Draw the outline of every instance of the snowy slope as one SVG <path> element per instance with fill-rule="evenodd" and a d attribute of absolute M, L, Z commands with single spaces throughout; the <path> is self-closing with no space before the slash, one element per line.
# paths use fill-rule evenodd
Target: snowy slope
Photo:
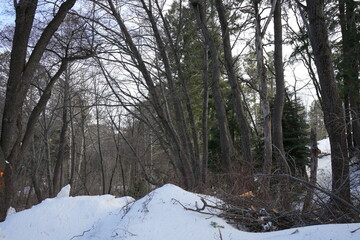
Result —
<path fill-rule="evenodd" d="M 360 224 L 344 224 L 306 227 L 267 233 L 249 233 L 240 231 L 227 224 L 223 219 L 185 210 L 179 203 L 191 208 L 195 208 L 195 201 L 201 206 L 200 196 L 173 185 L 167 184 L 134 203 L 130 197 L 118 198 L 109 195 L 99 196 L 64 197 L 60 198 L 48 199 L 30 209 L 12 215 L 4 222 L 0 224 L 0 239 L 11 240 L 57 240 L 109 239 L 140 240 L 212 240 L 220 239 L 220 229 L 223 240 L 266 240 L 270 239 L 277 240 L 304 240 L 308 239 L 327 240 L 360 240 L 360 229 L 352 233 L 350 232 L 360 228 Z M 204 197 L 210 201 L 215 201 L 214 198 Z"/>
<path fill-rule="evenodd" d="M 103 196 L 98 196 L 60 197 L 46 200 L 30 209 L 16 213 L 8 217 L 5 222 L 0 223 L 0 239 L 13 240 L 62 240 L 69 239 L 73 236 L 81 234 L 83 231 L 100 222 L 104 217 L 109 215 L 112 211 L 117 211 L 130 202 L 135 201 L 130 197 L 119 198 L 109 195 Z"/>

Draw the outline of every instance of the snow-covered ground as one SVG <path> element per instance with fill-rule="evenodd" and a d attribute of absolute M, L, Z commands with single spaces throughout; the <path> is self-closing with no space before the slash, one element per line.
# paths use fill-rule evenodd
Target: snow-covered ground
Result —
<path fill-rule="evenodd" d="M 328 138 L 318 141 L 318 147 L 321 151 L 320 158 L 319 156 L 318 163 L 317 180 L 318 186 L 319 186 L 326 189 L 331 190 L 331 181 L 332 177 L 331 168 L 331 154 L 330 156 L 331 151 L 330 147 L 329 138 Z M 350 167 L 350 171 L 351 191 L 353 196 L 359 200 L 360 198 L 360 171 L 356 171 L 355 166 L 351 168 Z"/>
<path fill-rule="evenodd" d="M 48 199 L 30 209 L 9 216 L 7 220 L 0 224 L 0 239 L 13 240 L 55 240 L 110 239 L 149 240 L 205 240 L 218 239 L 229 240 L 233 239 L 260 240 L 270 239 L 275 240 L 316 240 L 360 240 L 360 224 L 343 224 L 303 227 L 280 231 L 264 233 L 250 233 L 237 230 L 220 218 L 199 213 L 185 210 L 183 206 L 195 208 L 195 203 L 201 204 L 200 195 L 188 192 L 174 185 L 167 184 L 137 201 L 129 197 L 117 198 L 109 195 L 101 196 L 58 197 L 53 199 Z"/>
<path fill-rule="evenodd" d="M 159 188 L 137 201 L 130 197 L 117 198 L 111 195 L 97 196 L 81 196 L 69 197 L 70 187 L 65 186 L 56 198 L 46 200 L 30 209 L 9 215 L 5 222 L 0 223 L 0 240 L 81 240 L 87 239 L 108 240 L 114 239 L 133 240 L 266 240 L 270 239 L 277 240 L 360 240 L 360 223 L 352 224 L 334 224 L 302 227 L 279 231 L 263 233 L 251 233 L 238 230 L 226 223 L 224 219 L 191 211 L 185 210 L 183 206 L 195 209 L 197 204 L 201 207 L 202 205 L 199 194 L 188 192 L 174 185 L 168 184 Z M 319 158 L 319 172 L 324 178 L 329 177 L 328 172 L 331 168 L 329 157 Z M 322 152 L 330 152 L 325 139 L 318 144 Z M 202 196 L 209 201 L 219 201 L 212 197 Z"/>
<path fill-rule="evenodd" d="M 318 161 L 317 182 L 320 187 L 331 190 L 331 180 L 332 176 L 331 171 L 331 157 L 330 153 L 331 153 L 330 147 L 329 138 L 326 138 L 319 141 L 318 142 L 318 148 L 320 149 L 321 153 L 319 158 Z"/>

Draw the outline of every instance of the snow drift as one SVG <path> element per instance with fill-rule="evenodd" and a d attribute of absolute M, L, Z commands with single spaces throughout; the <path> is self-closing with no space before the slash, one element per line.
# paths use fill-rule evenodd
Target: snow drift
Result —
<path fill-rule="evenodd" d="M 196 201 L 201 207 L 200 195 L 186 191 L 174 185 L 168 184 L 150 193 L 140 200 L 136 201 L 129 197 L 117 198 L 111 195 L 97 196 L 62 197 L 60 198 L 48 199 L 30 209 L 9 216 L 7 220 L 0 224 L 0 239 L 11 240 L 58 240 L 100 239 L 163 240 L 192 240 L 202 240 L 221 239 L 226 240 L 235 239 L 258 240 L 272 239 L 279 240 L 304 240 L 308 239 L 327 240 L 341 240 L 360 239 L 360 224 L 340 224 L 305 227 L 266 233 L 250 233 L 237 230 L 220 218 L 199 213 L 185 210 L 183 206 L 191 208 L 195 208 Z M 219 201 L 214 198 L 205 196 L 208 201 Z"/>

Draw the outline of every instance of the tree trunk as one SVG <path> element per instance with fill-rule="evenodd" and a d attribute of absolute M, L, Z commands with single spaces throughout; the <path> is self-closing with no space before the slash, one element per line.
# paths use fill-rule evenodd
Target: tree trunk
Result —
<path fill-rule="evenodd" d="M 241 139 L 241 146 L 244 163 L 248 170 L 252 171 L 253 166 L 253 162 L 251 150 L 250 133 L 250 128 L 245 114 L 243 108 L 242 95 L 240 90 L 240 86 L 237 80 L 234 65 L 231 49 L 230 37 L 227 19 L 226 18 L 226 12 L 222 0 L 216 0 L 215 2 L 221 26 L 223 47 L 224 51 L 225 65 L 227 71 L 228 77 L 229 82 L 231 87 L 235 111 L 238 125 L 240 129 Z"/>
<path fill-rule="evenodd" d="M 339 0 L 339 13 L 340 23 L 342 35 L 342 55 L 343 57 L 342 62 L 343 72 L 342 72 L 344 83 L 345 93 L 344 95 L 348 97 L 349 101 L 349 107 L 351 108 L 346 109 L 351 120 L 353 142 L 351 142 L 359 151 L 360 147 L 360 96 L 359 92 L 360 88 L 359 79 L 359 48 L 358 31 L 356 25 L 356 12 L 355 14 L 356 5 L 355 1 L 351 0 Z"/>
<path fill-rule="evenodd" d="M 74 115 L 72 111 L 71 106 L 69 112 L 70 116 L 70 120 L 69 118 L 70 124 L 70 130 L 69 141 L 70 145 L 69 164 L 69 183 L 73 190 L 74 188 L 75 190 L 75 186 L 73 186 L 75 182 L 76 162 L 77 158 L 76 149 L 76 136 L 74 122 Z"/>
<path fill-rule="evenodd" d="M 208 109 L 209 93 L 208 78 L 209 80 L 208 65 L 208 46 L 204 44 L 203 51 L 203 71 L 202 75 L 203 81 L 203 87 L 204 91 L 203 96 L 202 117 L 202 139 L 203 145 L 202 154 L 202 158 L 199 175 L 201 176 L 201 180 L 205 185 L 207 181 L 208 156 L 209 155 L 208 148 Z"/>
<path fill-rule="evenodd" d="M 162 9 L 159 4 L 159 0 L 155 0 L 157 8 L 162 19 L 164 24 L 164 28 L 167 39 L 170 45 L 171 52 L 175 60 L 175 64 L 178 77 L 181 83 L 183 95 L 185 102 L 188 118 L 189 123 L 191 132 L 192 140 L 193 148 L 192 146 L 193 151 L 193 155 L 192 164 L 196 185 L 198 185 L 201 180 L 199 172 L 201 167 L 201 163 L 199 146 L 198 135 L 196 127 L 195 118 L 188 89 L 187 82 L 182 69 L 180 56 L 179 55 L 178 47 L 174 41 L 169 29 L 168 22 L 164 17 L 162 13 Z M 179 22 L 183 20 L 184 19 L 179 19 Z M 180 2 L 180 8 L 182 7 Z M 178 41 L 178 39 L 175 40 Z"/>
<path fill-rule="evenodd" d="M 274 13 L 274 60 L 275 70 L 276 92 L 275 96 L 273 112 L 272 117 L 272 131 L 274 154 L 275 160 L 280 168 L 282 173 L 289 174 L 290 172 L 285 154 L 284 145 L 282 122 L 283 116 L 283 112 L 285 101 L 285 84 L 284 77 L 283 60 L 282 47 L 283 43 L 282 28 L 282 0 L 271 0 L 276 2 Z M 279 185 L 282 204 L 288 210 L 291 206 L 291 202 L 289 198 L 289 190 L 290 188 L 288 179 L 284 179 Z"/>
<path fill-rule="evenodd" d="M 178 134 L 171 124 L 167 119 L 165 111 L 161 102 L 151 75 L 147 68 L 147 67 L 139 51 L 120 16 L 115 7 L 112 0 L 108 0 L 109 5 L 112 13 L 116 20 L 124 36 L 124 40 L 128 46 L 135 64 L 137 68 L 141 73 L 144 79 L 150 95 L 149 100 L 154 108 L 160 123 L 163 128 L 165 134 L 168 139 L 168 143 L 172 152 L 173 153 L 177 169 L 179 170 L 183 178 L 183 181 L 186 188 L 193 188 L 194 184 L 194 176 L 191 170 L 191 166 L 188 166 L 188 155 L 183 146 L 185 143 L 181 142 Z"/>
<path fill-rule="evenodd" d="M 64 19 L 67 13 L 75 4 L 76 0 L 68 0 L 61 4 L 58 11 L 54 17 L 45 28 L 32 51 L 30 56 L 27 56 L 28 44 L 35 15 L 38 4 L 38 0 L 21 0 L 16 3 L 16 21 L 11 54 L 10 68 L 6 92 L 6 97 L 4 106 L 0 144 L 0 171 L 4 172 L 4 184 L 0 186 L 0 222 L 5 219 L 7 210 L 11 204 L 14 192 L 14 177 L 13 172 L 15 172 L 19 165 L 22 157 L 19 153 L 22 147 L 21 153 L 27 148 L 26 144 L 20 145 L 22 132 L 22 107 L 36 68 L 50 40 Z M 32 133 L 32 129 L 26 129 L 27 132 Z M 39 115 L 34 117 L 38 119 Z"/>
<path fill-rule="evenodd" d="M 265 64 L 264 65 L 263 35 L 260 23 L 261 17 L 259 11 L 258 0 L 254 0 L 255 20 L 255 26 L 256 34 L 255 38 L 256 50 L 257 68 L 258 72 L 258 77 L 260 81 L 260 94 L 261 106 L 263 118 L 263 129 L 264 137 L 263 135 L 264 143 L 264 154 L 263 173 L 267 175 L 267 174 L 271 174 L 272 164 L 272 143 L 271 120 L 271 115 L 269 102 L 268 97 L 268 85 L 267 70 Z M 270 182 L 270 178 L 265 178 L 263 185 L 264 190 L 268 189 Z"/>
<path fill-rule="evenodd" d="M 274 40 L 275 44 L 274 55 L 275 75 L 276 87 L 276 93 L 274 103 L 274 108 L 272 118 L 273 141 L 275 150 L 274 151 L 274 155 L 277 162 L 281 168 L 283 173 L 289 173 L 287 166 L 283 142 L 283 133 L 282 124 L 283 112 L 285 101 L 285 92 L 284 73 L 283 64 L 282 45 L 283 43 L 282 32 L 281 9 L 282 5 L 281 0 L 272 0 L 277 2 L 275 7 L 274 16 Z"/>
<path fill-rule="evenodd" d="M 324 119 L 325 125 L 329 135 L 331 148 L 332 178 L 332 190 L 334 194 L 349 202 L 351 201 L 350 196 L 349 165 L 349 159 L 345 133 L 345 118 L 341 101 L 335 79 L 331 50 L 329 45 L 327 27 L 325 20 L 324 9 L 324 0 L 307 0 L 307 12 L 309 20 L 309 25 L 310 29 L 309 36 L 315 59 L 315 64 L 317 68 L 318 75 L 321 88 L 321 94 L 323 103 Z"/>
<path fill-rule="evenodd" d="M 175 83 L 169 60 L 166 51 L 165 45 L 161 37 L 160 32 L 157 26 L 156 21 L 152 13 L 152 9 L 148 8 L 144 0 L 141 0 L 143 7 L 147 14 L 149 21 L 150 21 L 159 52 L 163 63 L 168 87 L 170 92 L 169 96 L 171 105 L 174 112 L 175 117 L 176 131 L 180 141 L 181 146 L 183 153 L 182 159 L 183 165 L 187 174 L 191 185 L 190 188 L 194 188 L 195 184 L 194 166 L 198 161 L 198 159 L 195 159 L 196 154 L 198 158 L 198 153 L 195 154 L 193 146 L 190 139 L 191 139 L 186 122 L 185 121 L 184 112 Z"/>
<path fill-rule="evenodd" d="M 46 118 L 45 111 L 43 111 L 44 132 L 44 141 L 46 156 L 47 173 L 48 187 L 49 188 L 48 191 L 49 196 L 53 196 L 53 179 L 52 168 L 51 153 L 49 137 L 49 127 L 46 121 Z"/>
<path fill-rule="evenodd" d="M 205 45 L 209 45 L 212 72 L 211 87 L 212 92 L 215 105 L 216 114 L 220 135 L 221 159 L 224 171 L 228 173 L 232 171 L 231 162 L 236 159 L 236 153 L 233 144 L 229 129 L 229 126 L 226 114 L 225 106 L 221 92 L 220 87 L 220 66 L 218 56 L 218 51 L 215 43 L 213 38 L 210 33 L 205 23 L 206 19 L 205 14 L 205 10 L 200 2 L 201 1 L 190 1 L 193 7 L 197 20 L 199 26 L 205 41 Z"/>
<path fill-rule="evenodd" d="M 312 128 L 311 130 L 310 141 L 311 148 L 310 163 L 310 183 L 312 186 L 316 186 L 317 182 L 317 178 L 318 160 L 318 155 L 320 151 L 317 146 L 317 138 L 316 129 Z M 302 212 L 307 212 L 311 211 L 312 207 L 312 202 L 315 188 L 310 186 L 305 197 Z"/>
<path fill-rule="evenodd" d="M 65 155 L 66 141 L 66 135 L 68 127 L 68 122 L 69 124 L 68 117 L 69 95 L 69 83 L 70 79 L 68 71 L 66 71 L 64 79 L 63 91 L 62 124 L 61 130 L 60 133 L 59 144 L 56 161 L 53 174 L 53 193 L 52 198 L 53 196 L 54 198 L 61 188 L 62 166 L 64 161 Z"/>

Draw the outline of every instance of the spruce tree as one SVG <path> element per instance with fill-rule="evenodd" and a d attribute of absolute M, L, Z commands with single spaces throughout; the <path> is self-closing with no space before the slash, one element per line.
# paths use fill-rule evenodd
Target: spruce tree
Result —
<path fill-rule="evenodd" d="M 284 109 L 284 115 L 282 121 L 284 140 L 284 146 L 287 162 L 289 166 L 291 173 L 302 177 L 305 173 L 305 166 L 308 164 L 309 150 L 308 146 L 309 142 L 309 126 L 306 121 L 306 112 L 304 107 L 299 99 L 294 97 L 288 93 L 286 99 Z"/>

